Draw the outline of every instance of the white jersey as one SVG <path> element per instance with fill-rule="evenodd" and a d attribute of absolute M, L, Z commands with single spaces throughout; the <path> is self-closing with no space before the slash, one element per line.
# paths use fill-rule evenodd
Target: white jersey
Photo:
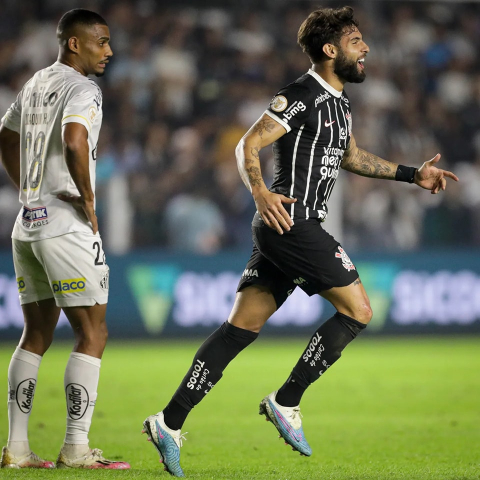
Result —
<path fill-rule="evenodd" d="M 95 192 L 95 170 L 96 150 L 102 119 L 102 95 L 100 89 L 95 82 L 72 68 L 57 61 L 52 66 L 39 71 L 27 82 L 1 121 L 6 127 L 20 134 L 20 187 L 19 199 L 22 206 L 13 229 L 12 238 L 25 241 L 41 240 L 73 232 L 92 233 L 91 225 L 82 211 L 70 204 L 57 199 L 57 194 L 79 195 L 64 158 L 62 142 L 62 126 L 73 121 L 84 125 L 88 133 L 90 179 L 93 192 Z"/>

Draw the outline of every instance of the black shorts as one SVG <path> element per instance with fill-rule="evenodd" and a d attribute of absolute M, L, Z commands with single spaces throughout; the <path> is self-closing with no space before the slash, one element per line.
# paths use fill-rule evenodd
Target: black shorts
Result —
<path fill-rule="evenodd" d="M 310 296 L 331 288 L 347 286 L 354 282 L 358 277 L 358 272 L 348 256 L 339 243 L 328 233 L 323 229 L 319 220 L 313 219 L 296 219 L 290 231 L 280 235 L 274 230 L 265 225 L 257 213 L 252 224 L 252 230 L 254 245 L 252 254 L 243 273 L 236 292 L 250 285 L 261 285 L 269 287 L 279 308 L 293 291 L 298 286 Z"/>

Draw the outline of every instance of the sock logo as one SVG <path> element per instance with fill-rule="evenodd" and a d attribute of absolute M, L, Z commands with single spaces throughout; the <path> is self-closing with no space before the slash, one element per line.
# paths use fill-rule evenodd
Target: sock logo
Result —
<path fill-rule="evenodd" d="M 205 363 L 197 359 L 192 372 L 192 376 L 190 378 L 188 383 L 187 384 L 187 388 L 191 389 L 192 390 L 194 389 L 197 382 L 198 377 L 200 377 L 200 373 L 201 373 Z M 209 373 L 207 369 L 206 372 L 208 372 Z"/>
<path fill-rule="evenodd" d="M 84 416 L 89 404 L 89 396 L 87 391 L 82 385 L 71 383 L 66 386 L 67 413 L 70 418 L 74 420 L 79 420 Z"/>
<path fill-rule="evenodd" d="M 18 385 L 16 393 L 16 401 L 19 408 L 22 412 L 26 414 L 30 413 L 32 408 L 33 400 L 36 385 L 36 381 L 34 378 L 30 378 L 23 381 Z"/>

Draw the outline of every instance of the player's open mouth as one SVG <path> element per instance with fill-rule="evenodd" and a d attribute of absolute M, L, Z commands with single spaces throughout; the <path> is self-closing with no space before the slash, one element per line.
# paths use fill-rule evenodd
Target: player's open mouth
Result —
<path fill-rule="evenodd" d="M 363 58 L 359 60 L 358 59 L 357 63 L 359 66 L 362 71 L 365 68 L 364 64 L 365 58 Z"/>

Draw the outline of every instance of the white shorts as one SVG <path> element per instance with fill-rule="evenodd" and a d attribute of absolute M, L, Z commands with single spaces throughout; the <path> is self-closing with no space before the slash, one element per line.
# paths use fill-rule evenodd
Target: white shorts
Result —
<path fill-rule="evenodd" d="M 57 306 L 62 307 L 89 306 L 107 303 L 109 286 L 109 268 L 106 263 L 100 236 L 86 233 L 71 233 L 39 241 L 29 242 L 13 239 L 13 258 L 16 275 L 20 301 L 21 305 L 54 297 Z"/>

